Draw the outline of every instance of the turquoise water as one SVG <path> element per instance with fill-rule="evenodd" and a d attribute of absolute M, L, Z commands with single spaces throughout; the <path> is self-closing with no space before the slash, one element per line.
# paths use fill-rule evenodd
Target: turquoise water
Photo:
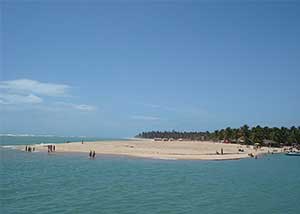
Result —
<path fill-rule="evenodd" d="M 170 213 L 174 214 L 189 213 L 256 213 L 300 213 L 300 158 L 281 155 L 272 155 L 259 159 L 249 159 L 234 161 L 182 161 L 139 159 L 123 157 L 97 156 L 95 160 L 89 160 L 86 154 L 65 154 L 29 153 L 3 148 L 1 152 L 0 188 L 1 213 L 106 213 Z"/>
<path fill-rule="evenodd" d="M 47 136 L 25 136 L 27 137 L 21 136 L 0 136 L 0 146 L 11 145 L 27 145 L 31 144 L 50 143 L 65 143 L 66 141 L 75 142 L 79 142 L 83 140 L 86 141 L 94 141 L 111 140 L 115 140 L 113 139 L 107 139 L 92 137 L 73 137 L 51 136 L 45 137 Z M 126 140 L 124 139 L 117 139 L 120 140 Z"/>

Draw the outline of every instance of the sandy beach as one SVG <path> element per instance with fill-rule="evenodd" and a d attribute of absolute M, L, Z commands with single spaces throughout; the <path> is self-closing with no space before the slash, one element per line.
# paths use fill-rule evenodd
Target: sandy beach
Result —
<path fill-rule="evenodd" d="M 138 139 L 140 140 L 118 141 L 81 142 L 73 142 L 60 144 L 56 144 L 55 152 L 58 153 L 62 152 L 66 153 L 68 152 L 75 153 L 79 152 L 88 154 L 90 150 L 95 151 L 97 156 L 102 155 L 113 155 L 126 156 L 157 159 L 190 160 L 231 160 L 244 158 L 248 158 L 250 153 L 258 156 L 272 152 L 277 153 L 281 151 L 280 149 L 276 148 L 263 147 L 257 150 L 252 147 L 254 146 L 247 147 L 246 145 L 232 144 L 217 143 L 206 141 L 164 141 L 144 140 Z M 47 152 L 47 145 L 34 145 L 36 151 Z M 19 150 L 25 150 L 25 145 L 21 146 L 17 146 Z M 223 155 L 215 153 L 217 152 L 221 153 L 221 149 L 223 149 Z M 244 151 L 240 153 L 239 149 L 243 149 Z"/>

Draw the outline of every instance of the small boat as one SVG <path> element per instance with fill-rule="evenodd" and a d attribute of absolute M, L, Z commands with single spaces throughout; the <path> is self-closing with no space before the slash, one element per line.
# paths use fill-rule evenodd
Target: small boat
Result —
<path fill-rule="evenodd" d="M 293 156 L 300 156 L 300 152 L 290 152 L 286 153 L 286 155 Z"/>

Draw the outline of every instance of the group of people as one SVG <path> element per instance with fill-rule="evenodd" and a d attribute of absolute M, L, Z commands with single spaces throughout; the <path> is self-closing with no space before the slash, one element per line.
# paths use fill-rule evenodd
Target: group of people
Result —
<path fill-rule="evenodd" d="M 217 150 L 216 153 L 218 155 L 223 155 L 224 153 L 223 148 L 221 148 L 221 152 L 219 153 Z"/>
<path fill-rule="evenodd" d="M 34 152 L 35 151 L 35 147 L 27 146 L 26 144 L 25 151 L 28 152 Z"/>
<path fill-rule="evenodd" d="M 48 147 L 48 153 L 53 152 L 54 152 L 56 148 L 55 149 L 55 145 L 50 145 L 46 146 Z"/>
<path fill-rule="evenodd" d="M 89 155 L 90 158 L 95 158 L 96 156 L 95 149 L 94 151 L 90 150 Z"/>

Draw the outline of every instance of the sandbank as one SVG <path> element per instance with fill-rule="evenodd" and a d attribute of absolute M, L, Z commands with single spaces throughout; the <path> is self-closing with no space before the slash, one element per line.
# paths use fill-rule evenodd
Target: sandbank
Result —
<path fill-rule="evenodd" d="M 91 150 L 96 152 L 96 156 L 105 155 L 112 155 L 127 156 L 145 158 L 180 160 L 231 160 L 244 158 L 248 158 L 251 152 L 254 156 L 258 156 L 269 153 L 278 153 L 282 150 L 277 148 L 264 147 L 257 149 L 253 148 L 253 146 L 249 146 L 237 144 L 230 144 L 218 143 L 207 141 L 165 141 L 143 140 L 135 139 L 137 140 L 119 141 L 80 142 L 74 142 L 58 144 L 55 144 L 56 148 L 54 152 L 59 153 L 61 152 L 66 153 L 70 152 L 73 153 L 89 153 Z M 30 146 L 34 146 L 36 151 L 47 152 L 47 145 L 42 145 L 39 144 Z M 25 150 L 25 145 L 21 146 L 17 146 L 17 149 Z M 215 153 L 221 153 L 221 149 L 223 149 L 223 155 Z M 239 149 L 245 150 L 241 153 Z"/>

